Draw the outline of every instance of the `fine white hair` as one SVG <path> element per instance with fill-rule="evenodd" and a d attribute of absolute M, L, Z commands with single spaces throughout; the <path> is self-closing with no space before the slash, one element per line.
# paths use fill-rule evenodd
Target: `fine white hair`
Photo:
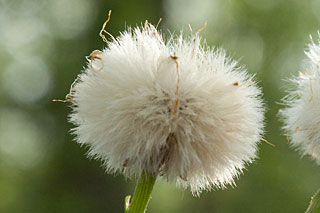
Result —
<path fill-rule="evenodd" d="M 298 77 L 295 77 L 290 80 L 291 84 L 291 88 L 288 92 L 288 95 L 284 98 L 284 102 L 288 107 L 280 111 L 280 114 L 283 118 L 285 124 L 283 128 L 289 138 L 291 146 L 298 150 L 303 155 L 310 155 L 320 165 L 320 112 L 319 108 L 320 104 L 320 49 L 319 42 L 317 45 L 311 38 L 311 42 L 308 46 L 308 50 L 305 53 L 307 57 L 303 72 L 300 72 Z"/>
<path fill-rule="evenodd" d="M 167 180 L 176 182 L 179 186 L 190 187 L 192 193 L 197 195 L 203 190 L 209 190 L 214 187 L 222 188 L 229 184 L 234 185 L 234 178 L 238 176 L 248 163 L 252 162 L 257 156 L 257 145 L 263 132 L 264 106 L 261 99 L 261 91 L 256 85 L 252 76 L 242 67 L 238 66 L 237 62 L 226 56 L 225 50 L 219 49 L 212 49 L 200 46 L 201 40 L 197 33 L 187 39 L 181 34 L 177 36 L 172 35 L 167 42 L 153 25 L 147 23 L 142 27 L 138 27 L 122 32 L 117 39 L 113 39 L 103 51 L 93 51 L 89 65 L 79 77 L 72 89 L 73 112 L 70 116 L 70 121 L 77 126 L 73 129 L 77 142 L 89 147 L 88 155 L 103 161 L 108 173 L 121 173 L 128 177 L 139 176 L 144 172 L 163 177 Z"/>

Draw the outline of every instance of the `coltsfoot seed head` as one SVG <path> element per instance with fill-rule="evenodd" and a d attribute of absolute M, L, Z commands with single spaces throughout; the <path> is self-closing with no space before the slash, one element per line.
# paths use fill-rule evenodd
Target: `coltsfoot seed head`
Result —
<path fill-rule="evenodd" d="M 306 65 L 303 72 L 300 72 L 299 76 L 290 80 L 292 87 L 283 101 L 288 107 L 280 111 L 280 114 L 283 118 L 285 124 L 283 128 L 289 138 L 291 145 L 296 149 L 301 152 L 302 155 L 309 155 L 313 157 L 319 165 L 320 163 L 320 112 L 319 108 L 320 104 L 320 46 L 313 41 L 308 45 L 308 49 L 305 53 L 307 57 Z"/>
<path fill-rule="evenodd" d="M 183 35 L 172 36 L 167 42 L 152 24 L 147 23 L 142 27 L 138 27 L 122 32 L 118 38 L 108 43 L 108 47 L 102 51 L 95 51 L 90 55 L 91 61 L 72 88 L 73 111 L 69 120 L 77 126 L 73 129 L 78 143 L 86 145 L 90 148 L 88 156 L 103 160 L 109 173 L 120 172 L 127 177 L 138 176 L 143 172 L 158 175 L 185 187 L 190 187 L 193 194 L 198 194 L 203 190 L 209 190 L 213 187 L 224 187 L 228 184 L 234 184 L 234 178 L 238 176 L 247 163 L 251 163 L 256 158 L 257 146 L 263 131 L 264 108 L 261 99 L 261 92 L 245 69 L 238 66 L 237 62 L 227 57 L 224 50 L 214 50 L 201 46 L 198 34 L 185 39 Z"/>

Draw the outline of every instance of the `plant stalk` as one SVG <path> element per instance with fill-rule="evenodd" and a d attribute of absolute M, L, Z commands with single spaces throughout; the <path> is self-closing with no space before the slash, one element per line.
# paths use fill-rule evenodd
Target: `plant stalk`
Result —
<path fill-rule="evenodd" d="M 307 213 L 320 213 L 320 189 L 319 189 L 316 194 L 312 197 L 310 204 L 306 212 Z"/>
<path fill-rule="evenodd" d="M 142 173 L 142 174 L 138 180 L 133 197 L 131 204 L 130 201 L 130 196 L 125 197 L 125 213 L 143 213 L 145 212 L 149 202 L 151 193 L 153 189 L 156 179 L 153 175 L 145 173 Z"/>

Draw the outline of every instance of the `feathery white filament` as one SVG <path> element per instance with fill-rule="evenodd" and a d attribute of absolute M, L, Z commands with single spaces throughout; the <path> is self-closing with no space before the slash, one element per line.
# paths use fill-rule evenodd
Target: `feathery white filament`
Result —
<path fill-rule="evenodd" d="M 311 37 L 312 42 L 309 45 L 308 51 L 305 52 L 308 60 L 303 72 L 300 73 L 298 77 L 291 79 L 293 88 L 284 99 L 284 102 L 289 106 L 280 112 L 284 119 L 285 123 L 284 129 L 288 135 L 292 146 L 300 151 L 302 155 L 311 155 L 320 165 L 320 113 L 319 109 L 320 103 L 320 48 L 319 44 L 314 43 Z"/>
<path fill-rule="evenodd" d="M 246 163 L 250 163 L 256 158 L 257 144 L 263 131 L 263 105 L 260 97 L 262 92 L 255 84 L 252 77 L 243 68 L 239 68 L 236 62 L 227 57 L 223 50 L 212 50 L 200 47 L 200 38 L 197 34 L 186 40 L 182 35 L 173 37 L 166 43 L 161 35 L 153 25 L 146 23 L 144 27 L 131 29 L 124 32 L 115 40 L 109 43 L 108 47 L 100 52 L 96 52 L 90 64 L 80 76 L 80 80 L 74 85 L 72 94 L 74 103 L 70 121 L 76 125 L 74 132 L 77 136 L 77 141 L 90 147 L 89 155 L 104 161 L 108 172 L 121 172 L 127 177 L 138 176 L 144 171 L 163 176 L 169 180 L 174 181 L 183 186 L 190 186 L 193 193 L 199 193 L 203 190 L 209 190 L 213 187 L 223 187 L 227 184 L 234 184 L 233 179 L 242 171 Z"/>

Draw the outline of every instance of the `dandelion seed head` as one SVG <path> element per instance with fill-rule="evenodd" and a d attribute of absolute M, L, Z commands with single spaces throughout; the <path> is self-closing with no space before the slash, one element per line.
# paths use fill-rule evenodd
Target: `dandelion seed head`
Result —
<path fill-rule="evenodd" d="M 311 156 L 320 165 L 320 113 L 319 109 L 320 101 L 320 49 L 319 42 L 316 44 L 312 39 L 305 54 L 306 54 L 307 58 L 303 72 L 300 72 L 298 76 L 290 80 L 291 86 L 287 96 L 282 100 L 288 107 L 280 111 L 280 114 L 284 120 L 284 126 L 283 128 L 289 137 L 290 145 L 299 151 L 303 156 L 306 155 Z"/>
<path fill-rule="evenodd" d="M 261 99 L 261 92 L 254 82 L 253 76 L 248 74 L 244 68 L 239 66 L 237 62 L 226 56 L 225 50 L 219 49 L 211 49 L 201 44 L 201 37 L 197 34 L 187 38 L 182 35 L 173 35 L 166 41 L 153 25 L 147 23 L 142 27 L 138 27 L 122 32 L 119 37 L 108 43 L 108 47 L 102 51 L 94 52 L 87 67 L 80 75 L 72 90 L 73 108 L 70 121 L 77 126 L 73 129 L 77 142 L 89 147 L 88 155 L 103 161 L 109 173 L 122 173 L 127 177 L 138 176 L 145 172 L 160 176 L 181 186 L 189 187 L 195 195 L 204 190 L 209 190 L 214 187 L 222 188 L 229 184 L 234 184 L 234 178 L 238 176 L 248 163 L 252 162 L 257 156 L 257 145 L 263 131 L 263 123 L 264 111 Z"/>

